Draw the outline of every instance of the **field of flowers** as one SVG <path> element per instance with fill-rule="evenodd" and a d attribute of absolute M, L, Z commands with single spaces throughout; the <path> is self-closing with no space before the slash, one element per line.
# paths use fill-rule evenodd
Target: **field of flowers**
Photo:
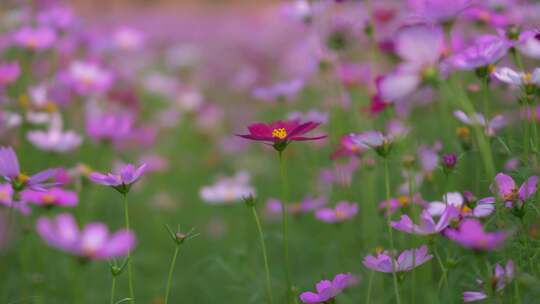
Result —
<path fill-rule="evenodd" d="M 79 5 L 58 0 L 5 1 L 0 6 L 0 303 L 70 304 L 95 303 L 248 303 L 284 304 L 317 303 L 540 303 L 540 194 L 537 189 L 540 166 L 539 106 L 540 94 L 540 3 L 522 0 L 289 0 L 241 4 L 231 0 L 218 3 L 123 4 L 119 7 Z"/>

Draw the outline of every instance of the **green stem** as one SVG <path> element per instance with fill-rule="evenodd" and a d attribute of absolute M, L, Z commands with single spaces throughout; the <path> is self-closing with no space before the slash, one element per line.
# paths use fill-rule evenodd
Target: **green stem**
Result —
<path fill-rule="evenodd" d="M 110 304 L 114 304 L 115 295 L 116 285 L 116 275 L 113 275 L 112 282 L 111 291 Z"/>
<path fill-rule="evenodd" d="M 432 249 L 435 255 L 442 272 L 441 278 L 438 285 L 438 292 L 440 291 L 441 283 L 442 282 L 444 282 L 447 290 L 448 288 L 448 282 L 447 275 L 447 271 L 441 259 L 435 244 L 433 244 Z"/>
<path fill-rule="evenodd" d="M 395 252 L 394 248 L 393 231 L 391 225 L 391 216 L 390 209 L 391 211 L 390 202 L 390 182 L 389 171 L 388 160 L 385 156 L 384 160 L 385 178 L 386 201 L 387 217 L 387 224 L 390 241 L 391 252 Z M 399 292 L 397 277 L 396 270 L 395 259 L 396 258 L 392 257 L 392 271 L 394 291 L 396 296 L 396 302 L 399 304 L 401 303 Z"/>
<path fill-rule="evenodd" d="M 371 271 L 370 278 L 369 276 L 368 288 L 366 300 L 366 303 L 369 304 L 371 301 L 371 297 L 372 287 L 373 279 L 375 271 Z"/>
<path fill-rule="evenodd" d="M 268 262 L 266 246 L 263 232 L 262 228 L 256 208 L 252 205 L 252 211 L 256 224 L 260 240 L 262 251 L 263 257 L 266 276 L 266 287 L 269 300 L 269 303 L 273 303 L 272 289 L 271 284 L 270 271 Z"/>
<path fill-rule="evenodd" d="M 180 246 L 180 244 L 177 244 L 174 252 L 173 257 L 171 261 L 169 269 L 167 282 L 165 295 L 164 304 L 167 304 L 169 296 L 171 283 L 174 270 L 176 262 L 177 257 L 179 252 Z"/>
<path fill-rule="evenodd" d="M 288 217 L 286 199 L 287 201 L 288 192 L 287 177 L 285 160 L 282 151 L 279 151 L 279 158 L 280 166 L 282 201 L 281 200 L 282 218 L 282 223 L 283 245 L 284 263 L 284 267 L 286 278 L 286 295 L 287 303 L 291 303 L 292 291 L 290 271 L 288 240 Z"/>
<path fill-rule="evenodd" d="M 128 282 L 129 288 L 130 302 L 135 303 L 133 284 L 132 273 L 131 251 L 128 251 L 127 256 L 128 262 L 127 260 L 128 274 Z M 129 215 L 129 210 L 128 203 L 127 194 L 123 194 L 124 204 L 125 225 L 127 230 L 130 230 Z"/>

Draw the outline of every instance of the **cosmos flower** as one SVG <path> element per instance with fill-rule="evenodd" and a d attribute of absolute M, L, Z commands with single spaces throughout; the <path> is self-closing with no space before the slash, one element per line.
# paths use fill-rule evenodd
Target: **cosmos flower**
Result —
<path fill-rule="evenodd" d="M 352 133 L 342 136 L 340 140 L 340 144 L 336 151 L 332 155 L 333 158 L 341 157 L 358 156 L 370 148 L 367 145 L 363 144 L 360 139 L 356 133 Z"/>
<path fill-rule="evenodd" d="M 414 13 L 414 15 L 425 18 L 433 22 L 443 23 L 451 20 L 457 17 L 471 7 L 474 1 L 472 0 L 459 0 L 451 2 L 444 0 L 408 0 L 407 3 Z"/>
<path fill-rule="evenodd" d="M 73 61 L 70 65 L 66 75 L 65 76 L 65 81 L 79 94 L 85 96 L 91 94 L 97 94 L 106 92 L 113 84 L 113 77 L 112 73 L 95 63 L 83 61 Z"/>
<path fill-rule="evenodd" d="M 64 190 L 60 188 L 51 188 L 44 191 L 25 190 L 21 192 L 21 199 L 26 202 L 45 207 L 54 206 L 73 207 L 78 204 L 78 196 L 76 192 Z"/>
<path fill-rule="evenodd" d="M 443 202 L 438 201 L 434 201 L 428 204 L 426 210 L 433 216 L 442 216 L 449 205 L 460 211 L 457 213 L 464 217 L 473 217 L 480 218 L 489 216 L 495 209 L 495 197 L 488 197 L 477 200 L 469 192 L 465 192 L 466 196 L 466 203 L 462 194 L 458 192 L 449 192 L 443 196 Z"/>
<path fill-rule="evenodd" d="M 123 26 L 119 28 L 114 31 L 113 35 L 112 40 L 114 47 L 124 51 L 132 51 L 140 49 L 143 45 L 144 39 L 143 34 L 139 31 L 133 28 Z"/>
<path fill-rule="evenodd" d="M 491 187 L 492 192 L 496 194 L 507 204 L 511 204 L 518 201 L 522 202 L 533 196 L 537 192 L 538 176 L 533 176 L 529 177 L 518 189 L 516 184 L 512 177 L 503 173 L 498 173 L 495 178 L 495 183 Z"/>
<path fill-rule="evenodd" d="M 283 151 L 291 141 L 300 141 L 317 140 L 325 138 L 326 135 L 311 137 L 305 137 L 303 135 L 318 127 L 321 124 L 310 121 L 302 123 L 298 120 L 291 120 L 287 121 L 277 121 L 269 124 L 261 123 L 255 123 L 248 126 L 249 134 L 241 135 L 237 135 L 243 138 L 271 143 L 276 150 Z"/>
<path fill-rule="evenodd" d="M 363 261 L 364 266 L 375 271 L 386 273 L 392 273 L 394 263 L 395 272 L 407 272 L 425 263 L 434 257 L 428 253 L 428 247 L 424 245 L 416 249 L 405 250 L 400 254 L 396 260 L 386 251 L 378 253 L 377 256 L 366 256 Z M 414 254 L 414 260 L 412 259 Z"/>
<path fill-rule="evenodd" d="M 13 208 L 18 211 L 24 215 L 27 215 L 31 213 L 31 209 L 27 205 L 26 201 L 23 200 L 19 201 L 15 200 L 14 195 L 15 193 L 11 184 L 7 184 L 3 183 L 5 184 L 0 184 L 0 204 L 10 208 Z"/>
<path fill-rule="evenodd" d="M 134 128 L 135 122 L 135 116 L 129 112 L 114 112 L 104 113 L 103 111 L 96 109 L 90 109 L 86 111 L 86 132 L 91 139 L 95 141 L 112 141 L 115 143 L 121 142 L 129 137 Z"/>
<path fill-rule="evenodd" d="M 488 282 L 485 282 L 478 278 L 476 281 L 480 287 L 484 287 L 488 283 L 488 287 L 495 293 L 501 293 L 505 287 L 511 283 L 514 277 L 514 268 L 513 261 L 509 260 L 504 268 L 498 263 L 495 266 L 494 273 Z M 465 303 L 483 300 L 489 298 L 488 294 L 482 291 L 465 291 L 463 294 L 463 299 Z"/>
<path fill-rule="evenodd" d="M 523 39 L 522 43 L 518 44 L 517 48 L 520 52 L 526 56 L 531 58 L 538 59 L 540 58 L 540 33 L 536 32 L 532 32 L 534 33 L 527 35 L 528 36 L 524 39 Z"/>
<path fill-rule="evenodd" d="M 445 230 L 445 236 L 461 245 L 461 246 L 475 250 L 482 251 L 488 251 L 496 249 L 502 246 L 504 242 L 509 235 L 507 232 L 500 231 L 491 233 L 489 232 L 485 232 L 481 223 L 475 219 L 465 219 L 457 229 L 449 229 Z"/>
<path fill-rule="evenodd" d="M 21 47 L 26 48 L 37 51 L 47 49 L 53 45 L 57 38 L 56 32 L 50 28 L 43 26 L 34 28 L 26 26 L 21 28 L 13 33 L 13 40 L 15 44 Z"/>
<path fill-rule="evenodd" d="M 246 172 L 242 171 L 231 177 L 225 177 L 220 179 L 212 185 L 201 188 L 199 194 L 203 201 L 210 204 L 224 204 L 237 202 L 241 202 L 243 198 L 253 196 L 255 196 L 255 189 L 250 184 L 250 175 Z"/>
<path fill-rule="evenodd" d="M 402 215 L 399 221 L 392 221 L 391 226 L 395 229 L 408 233 L 420 235 L 424 235 L 437 234 L 441 232 L 448 227 L 452 219 L 457 217 L 459 213 L 458 209 L 449 204 L 441 216 L 438 222 L 435 222 L 431 214 L 427 210 L 423 210 L 421 216 L 421 225 L 415 225 L 408 215 Z"/>
<path fill-rule="evenodd" d="M 38 23 L 44 26 L 50 26 L 57 29 L 64 30 L 66 29 L 74 23 L 74 16 L 73 12 L 70 8 L 61 6 L 52 6 L 52 7 L 39 11 L 37 18 Z"/>
<path fill-rule="evenodd" d="M 299 92 L 303 89 L 304 85 L 304 81 L 300 79 L 293 79 L 293 80 L 277 83 L 269 87 L 261 87 L 254 89 L 252 94 L 255 99 L 261 100 L 267 102 L 274 102 L 282 100 L 288 102 L 292 102 L 296 97 Z"/>
<path fill-rule="evenodd" d="M 392 143 L 393 139 L 390 135 L 386 136 L 381 132 L 377 131 L 365 131 L 365 132 L 358 134 L 357 138 L 358 142 L 376 151 L 381 157 L 386 157 L 390 151 L 392 147 Z"/>
<path fill-rule="evenodd" d="M 48 187 L 56 185 L 53 183 L 45 183 L 54 176 L 56 169 L 47 169 L 30 176 L 20 171 L 19 162 L 14 150 L 10 147 L 0 147 L 0 175 L 13 186 L 16 191 L 20 191 L 26 188 L 40 191 Z"/>
<path fill-rule="evenodd" d="M 504 67 L 500 68 L 497 68 L 493 74 L 494 77 L 502 82 L 512 85 L 517 86 L 527 86 L 531 85 L 538 86 L 540 85 L 540 68 L 535 68 L 531 73 L 523 72 L 519 72 L 512 69 L 508 67 Z"/>
<path fill-rule="evenodd" d="M 303 200 L 297 203 L 288 204 L 288 209 L 291 214 L 303 214 L 308 213 L 321 208 L 328 203 L 328 199 L 324 196 L 314 197 L 310 196 L 306 196 Z M 281 215 L 282 211 L 281 207 L 282 207 L 281 201 L 277 199 L 272 198 L 267 200 L 266 208 L 270 214 L 275 215 Z"/>
<path fill-rule="evenodd" d="M 106 260 L 124 256 L 134 248 L 135 244 L 135 236 L 131 231 L 125 230 L 120 230 L 112 234 L 110 234 L 106 225 L 102 223 L 93 223 L 87 224 L 81 231 L 77 226 L 74 217 L 69 214 L 66 213 L 57 215 L 53 220 L 46 217 L 40 217 L 37 221 L 37 232 L 46 243 L 50 246 L 74 255 L 91 260 Z"/>
<path fill-rule="evenodd" d="M 485 35 L 480 37 L 479 37 L 475 43 L 447 59 L 447 63 L 452 67 L 458 70 L 473 70 L 479 68 L 487 67 L 495 63 L 505 56 L 512 45 L 508 40 L 496 35 Z"/>
<path fill-rule="evenodd" d="M 508 123 L 507 119 L 502 115 L 498 115 L 494 116 L 491 120 L 487 121 L 486 120 L 483 114 L 479 113 L 475 113 L 474 115 L 467 115 L 462 111 L 458 110 L 454 112 L 454 116 L 459 120 L 464 123 L 471 126 L 478 125 L 484 128 L 484 131 L 486 135 L 491 137 L 495 135 L 497 131 L 506 126 Z"/>
<path fill-rule="evenodd" d="M 315 217 L 320 220 L 327 223 L 337 223 L 349 220 L 353 218 L 357 214 L 358 210 L 358 204 L 354 202 L 353 203 L 349 203 L 345 201 L 342 201 L 337 204 L 335 208 L 324 208 L 320 209 L 315 212 Z"/>
<path fill-rule="evenodd" d="M 27 134 L 27 138 L 33 145 L 42 150 L 63 153 L 76 149 L 82 142 L 82 137 L 73 131 L 72 130 L 66 131 L 62 131 L 62 119 L 60 114 L 56 113 L 51 116 L 49 128 L 47 131 L 43 131 L 39 130 L 35 131 L 29 131 Z"/>
<path fill-rule="evenodd" d="M 111 187 L 123 194 L 128 193 L 132 185 L 140 179 L 145 172 L 147 165 L 143 164 L 137 168 L 133 164 L 128 164 L 118 168 L 114 172 L 105 174 L 97 172 L 92 172 L 89 177 L 91 181 L 95 183 Z"/>
<path fill-rule="evenodd" d="M 316 284 L 316 293 L 312 292 L 303 292 L 300 296 L 300 300 L 304 303 L 327 303 L 333 299 L 345 289 L 358 283 L 358 279 L 350 273 L 345 273 L 343 274 L 337 274 L 332 281 L 328 280 L 323 280 Z"/>
<path fill-rule="evenodd" d="M 386 216 L 393 214 L 400 209 L 405 208 L 412 204 L 415 204 L 424 207 L 426 203 L 418 192 L 417 194 L 413 194 L 412 201 L 408 195 L 402 195 L 396 198 L 390 198 L 390 208 L 391 209 L 387 210 L 387 201 L 383 201 L 379 203 L 379 209 L 384 211 Z M 389 210 L 390 214 L 387 213 Z"/>
<path fill-rule="evenodd" d="M 15 82 L 19 76 L 21 72 L 18 62 L 1 62 L 0 65 L 0 88 L 3 88 Z"/>

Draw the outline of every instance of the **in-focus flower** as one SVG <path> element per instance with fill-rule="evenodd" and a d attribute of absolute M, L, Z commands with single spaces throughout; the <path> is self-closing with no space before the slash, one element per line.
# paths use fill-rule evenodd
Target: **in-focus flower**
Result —
<path fill-rule="evenodd" d="M 402 215 L 399 221 L 392 221 L 391 226 L 395 229 L 408 233 L 422 235 L 438 234 L 448 227 L 452 219 L 456 218 L 459 214 L 459 211 L 454 207 L 449 204 L 436 224 L 431 214 L 426 210 L 422 211 L 421 218 L 421 224 L 419 225 L 414 224 L 408 215 Z"/>
<path fill-rule="evenodd" d="M 501 293 L 505 287 L 511 283 L 514 277 L 514 268 L 513 261 L 509 260 L 504 268 L 498 263 L 495 266 L 494 274 L 490 278 L 489 282 L 485 282 L 478 278 L 476 281 L 480 287 L 485 288 L 489 288 L 493 294 Z M 467 291 L 463 293 L 463 298 L 464 302 L 471 302 L 483 300 L 489 297 L 487 293 L 482 291 Z"/>
<path fill-rule="evenodd" d="M 60 188 L 51 188 L 44 191 L 24 190 L 21 194 L 21 199 L 26 202 L 45 207 L 57 206 L 68 207 L 73 207 L 77 205 L 78 201 L 78 196 L 76 192 L 64 190 Z"/>
<path fill-rule="evenodd" d="M 277 121 L 269 124 L 261 123 L 255 123 L 248 126 L 249 134 L 241 135 L 237 135 L 243 138 L 271 143 L 277 151 L 283 151 L 291 141 L 298 141 L 317 140 L 325 138 L 326 135 L 311 137 L 305 137 L 303 135 L 318 127 L 321 124 L 310 121 L 302 123 L 298 120 L 292 120 L 288 121 Z"/>
<path fill-rule="evenodd" d="M 504 242 L 509 235 L 507 232 L 501 231 L 491 233 L 489 232 L 485 232 L 481 222 L 475 219 L 465 219 L 457 229 L 449 229 L 445 230 L 445 236 L 466 248 L 482 251 L 487 251 L 496 249 L 503 245 Z"/>
<path fill-rule="evenodd" d="M 500 199 L 504 201 L 508 205 L 513 205 L 511 203 L 522 202 L 533 196 L 537 192 L 538 176 L 533 176 L 529 177 L 527 181 L 522 184 L 518 189 L 516 184 L 512 177 L 503 173 L 498 173 L 495 178 L 495 184 L 491 186 L 491 190 L 498 195 Z"/>
<path fill-rule="evenodd" d="M 397 272 L 407 272 L 425 263 L 434 257 L 428 253 L 428 247 L 424 245 L 416 249 L 405 250 L 400 254 L 396 260 L 392 257 L 388 251 L 384 251 L 377 254 L 377 256 L 366 256 L 363 261 L 364 266 L 375 271 L 386 273 L 392 273 L 393 268 Z"/>
<path fill-rule="evenodd" d="M 62 119 L 58 113 L 54 113 L 51 117 L 49 128 L 47 131 L 28 131 L 27 136 L 28 140 L 35 146 L 42 150 L 63 153 L 68 152 L 78 147 L 82 142 L 82 137 L 73 131 L 72 130 L 64 131 L 63 132 Z"/>
<path fill-rule="evenodd" d="M 458 110 L 454 112 L 454 116 L 459 120 L 464 123 L 471 126 L 478 125 L 482 126 L 486 135 L 491 137 L 495 135 L 497 131 L 506 126 L 508 123 L 507 119 L 502 115 L 498 115 L 494 116 L 491 120 L 487 121 L 484 116 L 484 115 L 480 113 L 476 113 L 472 115 L 467 115 L 462 111 Z"/>
<path fill-rule="evenodd" d="M 356 215 L 358 211 L 358 204 L 354 202 L 350 203 L 342 201 L 337 204 L 335 208 L 324 208 L 320 209 L 315 212 L 315 217 L 320 220 L 324 222 L 331 223 L 337 223 L 352 219 Z"/>
<path fill-rule="evenodd" d="M 105 174 L 97 172 L 92 172 L 89 177 L 93 182 L 99 184 L 112 187 L 121 193 L 124 194 L 128 193 L 132 185 L 140 179 L 145 172 L 147 165 L 143 164 L 137 168 L 131 164 L 127 164 L 115 170 L 114 172 Z"/>
<path fill-rule="evenodd" d="M 105 260 L 114 258 L 124 256 L 134 248 L 135 244 L 135 236 L 131 231 L 125 230 L 120 230 L 111 235 L 106 225 L 102 223 L 92 223 L 88 224 L 80 231 L 73 216 L 69 214 L 65 213 L 59 215 L 52 219 L 45 217 L 40 217 L 37 222 L 37 232 L 48 245 L 74 255 L 93 260 Z"/>
<path fill-rule="evenodd" d="M 200 193 L 202 200 L 210 204 L 224 204 L 237 202 L 241 202 L 243 198 L 253 196 L 255 196 L 255 189 L 250 184 L 250 175 L 246 172 L 242 171 L 231 177 L 225 177 L 220 179 L 212 185 L 201 188 Z"/>
<path fill-rule="evenodd" d="M 49 169 L 41 171 L 31 176 L 29 176 L 20 171 L 19 162 L 14 150 L 10 147 L 0 147 L 0 175 L 13 186 L 14 190 L 20 191 L 26 188 L 40 191 L 55 185 L 54 183 L 45 183 L 55 176 L 56 169 Z"/>
<path fill-rule="evenodd" d="M 15 44 L 21 47 L 30 49 L 31 50 L 43 50 L 51 47 L 56 40 L 57 36 L 55 31 L 48 27 L 42 26 L 37 28 L 27 27 L 23 27 L 16 31 L 13 35 L 13 39 Z"/>
<path fill-rule="evenodd" d="M 327 303 L 332 300 L 340 293 L 345 289 L 353 285 L 357 284 L 358 281 L 356 277 L 349 273 L 336 275 L 332 281 L 328 280 L 323 280 L 316 284 L 316 293 L 312 292 L 303 292 L 300 296 L 300 300 L 304 303 Z"/>
<path fill-rule="evenodd" d="M 0 89 L 1 89 L 15 82 L 19 76 L 21 71 L 18 62 L 11 62 L 7 63 L 4 62 L 0 63 Z"/>

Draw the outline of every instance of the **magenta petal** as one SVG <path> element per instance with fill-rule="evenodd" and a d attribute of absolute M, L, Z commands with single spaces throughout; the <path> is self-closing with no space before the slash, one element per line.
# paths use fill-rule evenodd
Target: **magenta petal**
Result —
<path fill-rule="evenodd" d="M 537 189 L 538 177 L 536 176 L 531 176 L 526 182 L 522 184 L 519 190 L 519 197 L 522 201 L 529 198 L 536 193 Z"/>

